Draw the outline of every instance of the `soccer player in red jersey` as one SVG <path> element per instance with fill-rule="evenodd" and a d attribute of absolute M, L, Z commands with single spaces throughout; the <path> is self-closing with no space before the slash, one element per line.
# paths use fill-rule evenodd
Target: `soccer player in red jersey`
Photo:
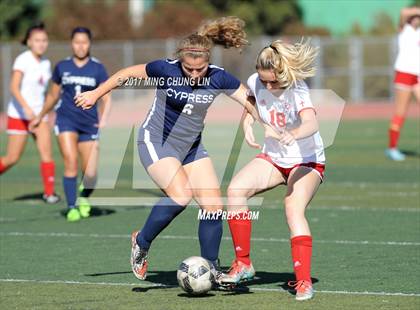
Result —
<path fill-rule="evenodd" d="M 414 94 L 418 103 L 420 103 L 420 7 L 411 7 L 401 10 L 400 19 L 400 31 L 398 37 L 398 55 L 395 64 L 395 76 L 394 80 L 395 90 L 395 111 L 390 123 L 389 132 L 389 143 L 388 148 L 385 152 L 386 156 L 392 160 L 397 161 L 403 161 L 405 156 L 397 147 L 400 135 L 412 94 Z"/>
<path fill-rule="evenodd" d="M 45 92 L 51 77 L 51 64 L 49 60 L 44 57 L 48 47 L 48 35 L 42 23 L 33 26 L 28 29 L 25 38 L 22 43 L 29 48 L 19 55 L 14 61 L 10 87 L 12 97 L 8 106 L 7 132 L 8 136 L 7 150 L 5 155 L 0 158 L 0 175 L 17 163 L 23 153 L 29 133 L 29 123 L 42 108 L 44 103 Z M 38 127 L 33 133 L 37 148 L 41 159 L 40 170 L 44 187 L 43 200 L 47 203 L 57 203 L 61 198 L 54 193 L 55 175 L 55 165 L 52 154 L 52 149 L 50 127 L 48 124 L 48 116 L 45 116 Z"/>
<path fill-rule="evenodd" d="M 286 217 L 290 232 L 291 250 L 296 280 L 288 283 L 296 289 L 296 300 L 304 300 L 312 298 L 313 292 L 310 273 L 312 249 L 312 238 L 308 223 L 305 217 L 305 211 L 323 179 L 325 160 L 323 142 L 319 133 L 316 114 L 309 95 L 309 90 L 303 79 L 314 75 L 313 61 L 316 56 L 316 50 L 306 43 L 290 44 L 277 40 L 262 49 L 257 58 L 256 72 L 248 78 L 250 93 L 255 99 L 259 115 L 265 129 L 265 138 L 262 152 L 238 172 L 228 187 L 228 210 L 238 212 L 237 216 L 228 221 L 233 241 L 236 257 L 228 273 L 220 280 L 225 284 L 236 284 L 244 280 L 252 279 L 255 273 L 250 257 L 251 221 L 248 216 L 247 200 L 258 193 L 282 185 L 288 186 L 284 201 Z M 246 140 L 250 146 L 260 147 L 255 141 L 252 131 L 253 117 L 248 114 L 244 119 L 243 126 Z"/>

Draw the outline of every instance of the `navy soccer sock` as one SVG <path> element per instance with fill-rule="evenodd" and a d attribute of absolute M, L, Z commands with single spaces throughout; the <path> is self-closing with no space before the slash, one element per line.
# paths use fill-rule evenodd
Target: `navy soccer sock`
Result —
<path fill-rule="evenodd" d="M 201 219 L 199 225 L 199 231 L 198 231 L 201 250 L 201 256 L 210 261 L 216 266 L 217 264 L 219 249 L 223 232 L 223 225 L 222 220 L 219 214 L 215 215 L 215 219 Z"/>
<path fill-rule="evenodd" d="M 147 219 L 146 222 L 140 232 L 137 236 L 137 244 L 143 249 L 148 250 L 152 242 L 158 235 L 162 231 L 166 228 L 173 219 L 185 209 L 185 207 L 178 204 L 169 197 L 164 197 L 159 200 L 152 209 L 152 210 Z"/>
<path fill-rule="evenodd" d="M 96 176 L 94 177 L 89 177 L 85 176 L 83 179 L 83 189 L 80 193 L 80 197 L 88 198 L 93 192 L 95 188 L 96 182 Z"/>
<path fill-rule="evenodd" d="M 65 177 L 64 175 L 63 180 L 63 185 L 66 199 L 68 208 L 75 208 L 75 206 L 77 195 L 77 176 L 75 177 Z"/>

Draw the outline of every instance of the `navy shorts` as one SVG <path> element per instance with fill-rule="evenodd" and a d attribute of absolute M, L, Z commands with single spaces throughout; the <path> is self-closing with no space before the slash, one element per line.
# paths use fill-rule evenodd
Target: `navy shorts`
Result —
<path fill-rule="evenodd" d="M 98 140 L 99 137 L 98 128 L 95 123 L 81 123 L 77 121 L 71 119 L 65 116 L 63 116 L 57 113 L 54 129 L 55 133 L 57 136 L 61 133 L 66 132 L 76 132 L 78 135 L 78 142 L 93 141 Z"/>
<path fill-rule="evenodd" d="M 169 157 L 173 157 L 179 160 L 182 165 L 186 165 L 197 160 L 208 157 L 210 157 L 201 142 L 201 137 L 192 143 L 187 143 L 182 141 L 168 140 L 162 142 L 162 139 L 150 139 L 150 133 L 146 129 L 141 129 L 139 133 L 139 137 L 143 137 L 137 141 L 139 155 L 142 165 L 147 169 L 152 164 L 163 158 Z"/>

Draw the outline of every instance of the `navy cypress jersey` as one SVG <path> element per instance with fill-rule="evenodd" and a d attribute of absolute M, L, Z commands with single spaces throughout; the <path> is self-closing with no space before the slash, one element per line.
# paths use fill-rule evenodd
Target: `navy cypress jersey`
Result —
<path fill-rule="evenodd" d="M 181 80 L 187 78 L 182 71 L 181 64 L 178 60 L 157 60 L 146 64 L 146 72 L 149 78 L 159 78 L 163 82 L 158 84 L 156 92 L 156 96 L 152 107 L 142 127 L 146 132 L 140 132 L 138 140 L 143 141 L 147 140 L 158 142 L 165 141 L 169 135 L 172 138 L 186 142 L 192 142 L 199 136 L 204 127 L 204 120 L 208 109 L 216 97 L 219 93 L 224 93 L 230 95 L 238 89 L 240 85 L 240 81 L 222 68 L 210 64 L 201 85 L 191 85 L 191 83 L 180 83 L 183 85 L 176 85 Z"/>
<path fill-rule="evenodd" d="M 105 68 L 97 59 L 90 57 L 88 62 L 84 66 L 80 67 L 76 66 L 72 58 L 69 57 L 64 60 L 60 61 L 55 67 L 52 77 L 52 81 L 61 86 L 61 92 L 59 104 L 57 105 L 56 110 L 57 116 L 62 116 L 78 122 L 98 123 L 98 117 L 97 108 L 95 104 L 90 110 L 84 110 L 80 107 L 75 106 L 74 96 L 83 92 L 90 91 L 98 87 L 99 85 L 107 80 L 108 76 Z"/>

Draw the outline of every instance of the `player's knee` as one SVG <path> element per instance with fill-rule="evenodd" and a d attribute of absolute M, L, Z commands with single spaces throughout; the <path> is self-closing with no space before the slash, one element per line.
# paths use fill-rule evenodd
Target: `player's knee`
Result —
<path fill-rule="evenodd" d="M 227 193 L 228 197 L 232 199 L 237 198 L 248 198 L 252 195 L 252 191 L 251 189 L 241 188 L 242 187 L 235 185 L 237 184 L 232 184 L 228 186 Z"/>
<path fill-rule="evenodd" d="M 64 167 L 66 174 L 77 174 L 78 168 L 77 158 L 67 157 L 65 157 L 64 160 Z"/>
<path fill-rule="evenodd" d="M 304 219 L 304 213 L 305 207 L 299 199 L 293 196 L 287 196 L 284 200 L 285 209 L 285 213 L 287 221 L 294 221 Z"/>
<path fill-rule="evenodd" d="M 182 189 L 184 190 L 178 190 L 174 191 L 171 193 L 169 193 L 169 197 L 173 200 L 178 204 L 184 206 L 188 205 L 192 199 L 193 198 L 193 194 L 191 190 L 187 189 Z"/>

